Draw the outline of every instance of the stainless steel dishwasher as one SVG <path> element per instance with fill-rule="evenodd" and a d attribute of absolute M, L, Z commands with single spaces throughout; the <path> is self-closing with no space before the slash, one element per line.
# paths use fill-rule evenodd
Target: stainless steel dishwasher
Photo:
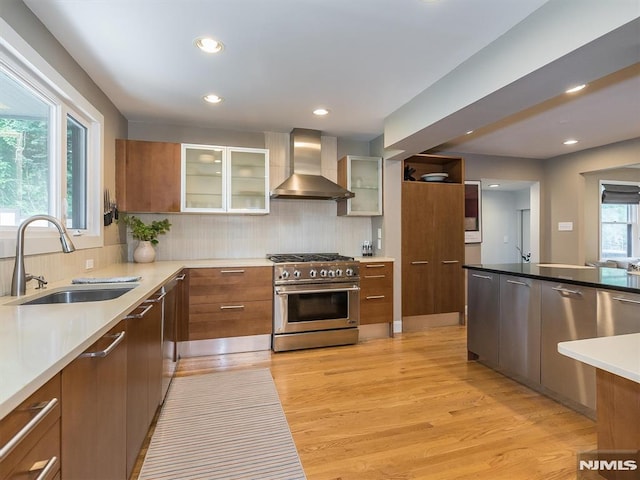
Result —
<path fill-rule="evenodd" d="M 597 336 L 607 336 L 636 333 L 640 333 L 640 295 L 623 292 L 598 290 Z"/>
<path fill-rule="evenodd" d="M 557 353 L 557 343 L 565 341 L 597 337 L 596 318 L 596 289 L 570 284 L 560 284 L 543 280 L 541 287 L 541 381 L 542 385 L 569 400 L 595 410 L 596 397 L 595 388 L 595 368 Z"/>

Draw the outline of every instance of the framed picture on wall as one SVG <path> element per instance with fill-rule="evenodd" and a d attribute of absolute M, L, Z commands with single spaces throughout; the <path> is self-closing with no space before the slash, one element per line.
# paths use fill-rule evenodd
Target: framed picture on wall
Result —
<path fill-rule="evenodd" d="M 482 234 L 481 225 L 482 227 L 481 214 L 482 210 L 481 205 L 481 181 L 465 181 L 465 216 L 464 220 L 465 236 L 465 243 L 482 243 Z"/>

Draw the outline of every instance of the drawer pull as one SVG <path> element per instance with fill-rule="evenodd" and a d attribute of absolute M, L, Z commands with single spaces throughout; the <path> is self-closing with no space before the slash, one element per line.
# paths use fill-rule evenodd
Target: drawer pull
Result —
<path fill-rule="evenodd" d="M 425 260 L 424 260 L 422 261 L 412 261 L 411 264 L 414 265 L 428 264 L 430 262 Z"/>
<path fill-rule="evenodd" d="M 365 264 L 365 267 L 368 268 L 383 268 L 386 266 L 383 264 Z"/>
<path fill-rule="evenodd" d="M 39 424 L 55 407 L 58 403 L 58 398 L 53 398 L 45 403 L 38 404 L 34 409 L 40 409 L 40 412 L 36 415 L 0 449 L 0 461 L 2 461 L 26 438 L 28 434 L 36 428 Z"/>
<path fill-rule="evenodd" d="M 223 274 L 241 274 L 245 273 L 245 270 L 243 269 L 239 269 L 241 270 L 221 270 L 220 273 Z"/>
<path fill-rule="evenodd" d="M 384 278 L 387 276 L 383 274 L 384 275 L 365 275 L 364 278 L 367 279 L 371 279 Z"/>
<path fill-rule="evenodd" d="M 87 358 L 101 358 L 105 357 L 111 353 L 116 347 L 116 346 L 122 342 L 125 336 L 125 330 L 117 334 L 104 336 L 107 338 L 114 338 L 113 342 L 105 349 L 100 351 L 94 352 L 86 352 L 81 354 L 80 357 Z"/>
<path fill-rule="evenodd" d="M 41 471 L 41 473 L 37 476 L 35 480 L 43 480 L 47 478 L 51 474 L 55 467 L 58 461 L 58 457 L 54 456 L 47 461 L 40 461 L 36 462 L 32 465 L 28 471 L 30 473 Z"/>
<path fill-rule="evenodd" d="M 144 303 L 158 303 L 163 300 L 167 293 L 166 291 L 157 296 L 158 297 L 148 299 L 143 302 Z"/>
<path fill-rule="evenodd" d="M 144 317 L 153 306 L 153 304 L 149 305 L 147 305 L 140 313 L 128 315 L 123 319 L 139 319 Z"/>
<path fill-rule="evenodd" d="M 620 297 L 612 297 L 613 299 L 624 303 L 636 304 L 640 304 L 640 301 L 633 300 Z"/>
<path fill-rule="evenodd" d="M 457 260 L 444 260 L 440 262 L 443 264 L 456 264 L 460 262 Z"/>
<path fill-rule="evenodd" d="M 184 281 L 186 277 L 186 274 L 182 274 L 182 275 L 176 277 L 176 280 L 179 281 Z"/>
<path fill-rule="evenodd" d="M 582 295 L 582 291 L 568 289 L 561 287 L 552 287 L 552 289 L 561 293 L 571 294 L 576 295 Z"/>
<path fill-rule="evenodd" d="M 526 284 L 528 283 L 512 280 L 506 280 L 507 283 L 529 287 L 529 284 Z"/>
<path fill-rule="evenodd" d="M 220 306 L 220 310 L 230 310 L 239 309 L 243 309 L 246 307 L 243 305 L 231 305 L 227 306 Z"/>
<path fill-rule="evenodd" d="M 493 278 L 493 277 L 485 275 L 476 274 L 472 274 L 472 278 L 473 277 L 481 279 L 492 280 Z"/>
<path fill-rule="evenodd" d="M 374 295 L 370 296 L 368 296 L 364 297 L 368 300 L 375 299 L 381 299 L 385 298 L 385 295 Z"/>

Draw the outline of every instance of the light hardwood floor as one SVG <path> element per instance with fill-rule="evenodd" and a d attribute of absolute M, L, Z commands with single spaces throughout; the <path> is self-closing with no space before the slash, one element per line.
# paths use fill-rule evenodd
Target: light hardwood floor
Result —
<path fill-rule="evenodd" d="M 466 334 L 464 326 L 434 328 L 426 332 L 397 335 L 394 339 L 373 340 L 350 346 L 279 353 L 264 352 L 181 359 L 178 375 L 187 375 L 239 368 L 270 368 L 308 480 L 503 479 L 576 479 L 576 452 L 596 449 L 595 425 L 593 421 L 477 363 L 466 361 Z"/>

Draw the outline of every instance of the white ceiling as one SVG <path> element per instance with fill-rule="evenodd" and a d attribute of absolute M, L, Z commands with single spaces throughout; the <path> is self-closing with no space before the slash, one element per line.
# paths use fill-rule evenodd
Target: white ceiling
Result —
<path fill-rule="evenodd" d="M 326 134 L 356 140 L 370 140 L 382 134 L 385 118 L 548 2 L 545 0 L 89 0 L 23 0 L 101 88 L 129 121 L 193 125 L 232 130 L 289 132 L 293 127 L 320 129 Z M 528 111 L 493 126 L 489 125 L 462 139 L 452 139 L 444 145 L 453 151 L 545 158 L 567 152 L 555 140 L 568 120 L 578 129 L 574 135 L 584 135 L 600 145 L 640 136 L 640 72 L 636 69 L 625 76 L 588 89 L 571 102 L 564 101 Z M 225 44 L 225 50 L 219 55 L 205 55 L 193 46 L 195 37 L 210 34 Z M 212 92 L 225 98 L 219 105 L 204 104 L 201 97 Z M 310 112 L 319 105 L 330 109 L 329 117 L 315 118 Z"/>

